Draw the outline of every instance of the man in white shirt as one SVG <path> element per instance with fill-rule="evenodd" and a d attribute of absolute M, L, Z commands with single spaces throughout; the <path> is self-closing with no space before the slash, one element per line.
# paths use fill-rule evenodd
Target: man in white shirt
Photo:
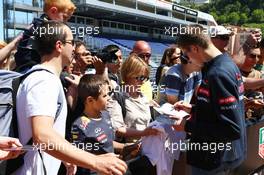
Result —
<path fill-rule="evenodd" d="M 33 144 L 39 146 L 46 151 L 41 153 L 43 160 L 37 150 L 27 152 L 24 158 L 24 165 L 15 172 L 15 174 L 22 175 L 37 175 L 42 174 L 53 175 L 57 175 L 60 164 L 60 160 L 86 168 L 94 170 L 101 174 L 113 174 L 118 175 L 122 174 L 126 171 L 126 167 L 125 163 L 112 154 L 97 156 L 76 148 L 64 139 L 66 118 L 67 114 L 67 104 L 59 76 L 63 68 L 71 63 L 72 59 L 72 53 L 74 49 L 74 42 L 72 33 L 69 27 L 62 22 L 48 21 L 38 31 L 40 35 L 37 38 L 39 53 L 41 57 L 41 64 L 33 67 L 30 71 L 37 69 L 45 69 L 31 74 L 22 82 L 19 88 L 17 96 L 17 113 L 19 129 L 19 139 L 23 145 L 27 144 L 32 137 Z"/>

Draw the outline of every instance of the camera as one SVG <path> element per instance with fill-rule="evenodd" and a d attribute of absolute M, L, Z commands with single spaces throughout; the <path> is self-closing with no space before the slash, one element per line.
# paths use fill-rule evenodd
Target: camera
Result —
<path fill-rule="evenodd" d="M 116 63 L 116 62 L 118 58 L 116 54 L 116 52 L 119 50 L 114 50 L 110 52 L 106 52 L 106 51 L 101 50 L 99 51 L 93 51 L 91 52 L 92 56 L 95 56 L 99 58 L 105 63 Z"/>

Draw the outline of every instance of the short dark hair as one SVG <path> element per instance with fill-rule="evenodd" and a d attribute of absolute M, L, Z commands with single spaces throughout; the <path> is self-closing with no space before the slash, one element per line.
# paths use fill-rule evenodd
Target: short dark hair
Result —
<path fill-rule="evenodd" d="M 177 35 L 176 43 L 179 47 L 183 47 L 185 48 L 191 45 L 197 45 L 205 49 L 207 49 L 209 45 L 209 42 L 211 42 L 210 36 L 204 33 L 207 30 L 200 25 L 196 24 L 185 27 L 187 28 L 187 29 L 185 34 L 181 34 Z"/>
<path fill-rule="evenodd" d="M 108 45 L 106 46 L 102 49 L 103 52 L 110 53 L 114 52 L 115 53 L 119 50 L 121 49 L 116 45 Z"/>
<path fill-rule="evenodd" d="M 75 47 L 76 51 L 79 47 L 83 46 L 86 47 L 86 45 L 83 41 L 79 40 L 75 40 Z"/>
<path fill-rule="evenodd" d="M 82 103 L 84 103 L 87 97 L 90 96 L 95 98 L 96 99 L 98 98 L 101 93 L 101 91 L 100 91 L 103 85 L 109 85 L 108 81 L 104 76 L 95 74 L 85 74 L 80 80 L 80 82 L 78 86 L 78 93 L 79 99 L 80 99 Z"/>
<path fill-rule="evenodd" d="M 62 22 L 56 21 L 50 20 L 52 21 L 46 21 L 38 28 L 38 32 L 36 36 L 36 42 L 38 53 L 42 56 L 51 54 L 54 51 L 55 47 L 57 41 L 65 42 L 67 36 L 65 30 L 64 32 L 64 28 L 67 26 L 66 24 Z M 53 28 L 53 32 L 48 31 Z"/>

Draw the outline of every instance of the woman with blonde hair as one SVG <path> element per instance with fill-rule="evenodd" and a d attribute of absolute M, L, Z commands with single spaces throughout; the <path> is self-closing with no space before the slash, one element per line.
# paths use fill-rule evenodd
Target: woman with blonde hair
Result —
<path fill-rule="evenodd" d="M 143 83 L 149 79 L 150 72 L 147 64 L 135 54 L 131 54 L 128 59 L 126 59 L 121 68 L 121 76 L 124 83 L 120 88 L 122 96 L 123 96 L 125 105 L 125 116 L 123 116 L 122 111 L 122 106 L 118 102 L 118 101 L 114 99 L 109 103 L 108 108 L 113 126 L 116 131 L 117 136 L 124 138 L 126 142 L 134 142 L 141 137 L 149 135 L 154 135 L 158 134 L 158 130 L 150 128 L 148 128 L 151 119 L 151 115 L 149 105 L 149 101 L 141 92 L 141 87 Z"/>

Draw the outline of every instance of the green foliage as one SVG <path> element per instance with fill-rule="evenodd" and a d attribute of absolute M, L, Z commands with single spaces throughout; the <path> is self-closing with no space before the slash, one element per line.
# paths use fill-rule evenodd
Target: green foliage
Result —
<path fill-rule="evenodd" d="M 227 22 L 230 22 L 232 24 L 237 25 L 240 20 L 240 17 L 238 13 L 236 12 L 231 12 L 227 17 Z"/>
<path fill-rule="evenodd" d="M 239 24 L 243 24 L 247 23 L 248 19 L 248 17 L 246 13 L 241 13 L 240 16 Z"/>
<path fill-rule="evenodd" d="M 264 1 L 262 0 L 211 0 L 209 4 L 206 4 L 197 6 L 191 5 L 194 8 L 204 12 L 209 13 L 214 16 L 214 17 L 218 24 L 243 25 L 244 24 L 248 25 L 252 25 L 255 23 L 263 23 L 259 25 L 263 25 L 264 21 Z"/>
<path fill-rule="evenodd" d="M 258 22 L 264 22 L 264 11 L 261 9 L 256 9 L 252 12 L 251 16 L 251 20 L 253 23 L 253 21 L 257 23 Z"/>

